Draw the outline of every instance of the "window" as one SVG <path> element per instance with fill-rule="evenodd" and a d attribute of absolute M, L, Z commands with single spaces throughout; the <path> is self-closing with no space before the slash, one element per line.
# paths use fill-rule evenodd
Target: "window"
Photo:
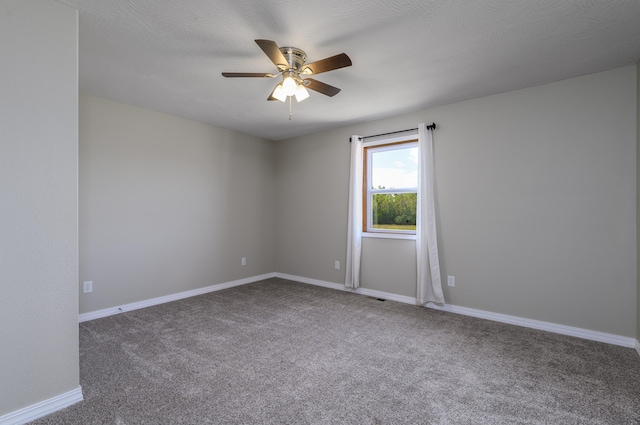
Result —
<path fill-rule="evenodd" d="M 418 168 L 418 145 L 417 140 L 405 140 L 392 142 L 388 141 L 365 143 L 363 155 L 363 179 L 363 232 L 378 233 L 415 235 L 416 222 Z"/>

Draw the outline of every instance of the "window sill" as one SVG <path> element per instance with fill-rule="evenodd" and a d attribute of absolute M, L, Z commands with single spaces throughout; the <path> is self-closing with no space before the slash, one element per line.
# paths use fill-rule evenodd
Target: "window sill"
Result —
<path fill-rule="evenodd" d="M 416 240 L 416 235 L 414 234 L 389 233 L 384 232 L 364 232 L 361 234 L 363 238 L 370 238 L 391 239 L 412 240 Z"/>

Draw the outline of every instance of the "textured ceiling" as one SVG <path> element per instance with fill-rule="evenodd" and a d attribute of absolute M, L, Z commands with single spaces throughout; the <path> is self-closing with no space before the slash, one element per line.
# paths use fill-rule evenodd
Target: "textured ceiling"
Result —
<path fill-rule="evenodd" d="M 326 129 L 554 81 L 636 63 L 640 57 L 640 0 L 631 0 L 314 0 L 57 0 L 80 10 L 80 89 L 84 92 L 273 140 L 277 140 Z M 265 101 L 278 79 L 225 79 L 220 72 L 276 72 L 276 68 L 255 43 L 254 39 L 272 39 L 279 45 L 304 49 L 310 62 L 344 52 L 352 58 L 353 66 L 317 75 L 316 79 L 343 89 L 333 99 L 313 91 L 310 98 L 300 103 L 293 102 L 293 119 L 289 121 L 289 104 Z"/>

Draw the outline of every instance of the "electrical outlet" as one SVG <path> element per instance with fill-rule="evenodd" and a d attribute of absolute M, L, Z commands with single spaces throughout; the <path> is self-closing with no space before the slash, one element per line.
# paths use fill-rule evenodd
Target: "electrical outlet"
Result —
<path fill-rule="evenodd" d="M 83 284 L 83 293 L 91 293 L 92 291 L 92 281 L 84 281 Z"/>
<path fill-rule="evenodd" d="M 334 262 L 334 266 L 336 270 L 340 270 L 340 261 L 337 260 Z"/>
<path fill-rule="evenodd" d="M 448 276 L 447 279 L 447 283 L 449 287 L 455 287 L 455 276 Z"/>
<path fill-rule="evenodd" d="M 247 262 L 247 261 L 246 257 L 242 257 L 241 261 L 241 265 L 244 266 L 246 266 Z"/>

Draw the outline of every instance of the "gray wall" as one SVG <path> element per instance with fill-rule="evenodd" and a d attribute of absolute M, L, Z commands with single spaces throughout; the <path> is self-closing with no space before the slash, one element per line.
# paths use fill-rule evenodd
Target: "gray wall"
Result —
<path fill-rule="evenodd" d="M 636 98 L 637 104 L 636 110 L 637 116 L 636 122 L 637 126 L 636 137 L 637 135 L 637 159 L 636 164 L 640 164 L 640 61 L 638 64 L 636 73 L 637 77 L 637 94 Z M 637 257 L 636 268 L 640 261 L 640 232 L 639 234 L 640 226 L 640 172 L 636 169 L 637 181 L 636 185 L 637 189 L 637 198 L 636 196 L 637 206 L 636 212 L 637 216 L 636 231 L 637 243 Z M 640 342 L 640 273 L 638 273 L 637 280 L 637 288 L 636 292 L 637 296 L 636 309 L 636 338 L 639 344 Z"/>
<path fill-rule="evenodd" d="M 435 122 L 439 125 L 434 135 L 442 275 L 456 275 L 456 288 L 445 287 L 446 301 L 451 304 L 627 336 L 636 335 L 636 65 L 600 73 L 305 136 L 276 142 L 277 182 L 277 271 L 337 283 L 344 283 L 344 270 L 333 270 L 333 261 L 345 259 L 349 148 L 348 137 L 352 134 L 366 135 L 414 127 L 419 122 Z M 363 245 L 362 287 L 415 297 L 413 241 L 366 239 Z"/>
<path fill-rule="evenodd" d="M 77 165 L 77 84 L 77 12 L 54 1 L 46 0 L 5 0 L 0 3 L 0 166 L 0 285 L 2 292 L 0 301 L 0 416 L 78 388 L 79 378 L 77 283 L 78 276 Z"/>
<path fill-rule="evenodd" d="M 176 117 L 88 95 L 80 94 L 80 281 L 93 281 L 93 293 L 80 294 L 80 312 L 83 313 L 272 272 L 275 268 L 273 221 L 275 209 L 273 182 L 275 178 L 272 142 Z M 241 257 L 247 257 L 247 266 L 241 267 Z"/>

